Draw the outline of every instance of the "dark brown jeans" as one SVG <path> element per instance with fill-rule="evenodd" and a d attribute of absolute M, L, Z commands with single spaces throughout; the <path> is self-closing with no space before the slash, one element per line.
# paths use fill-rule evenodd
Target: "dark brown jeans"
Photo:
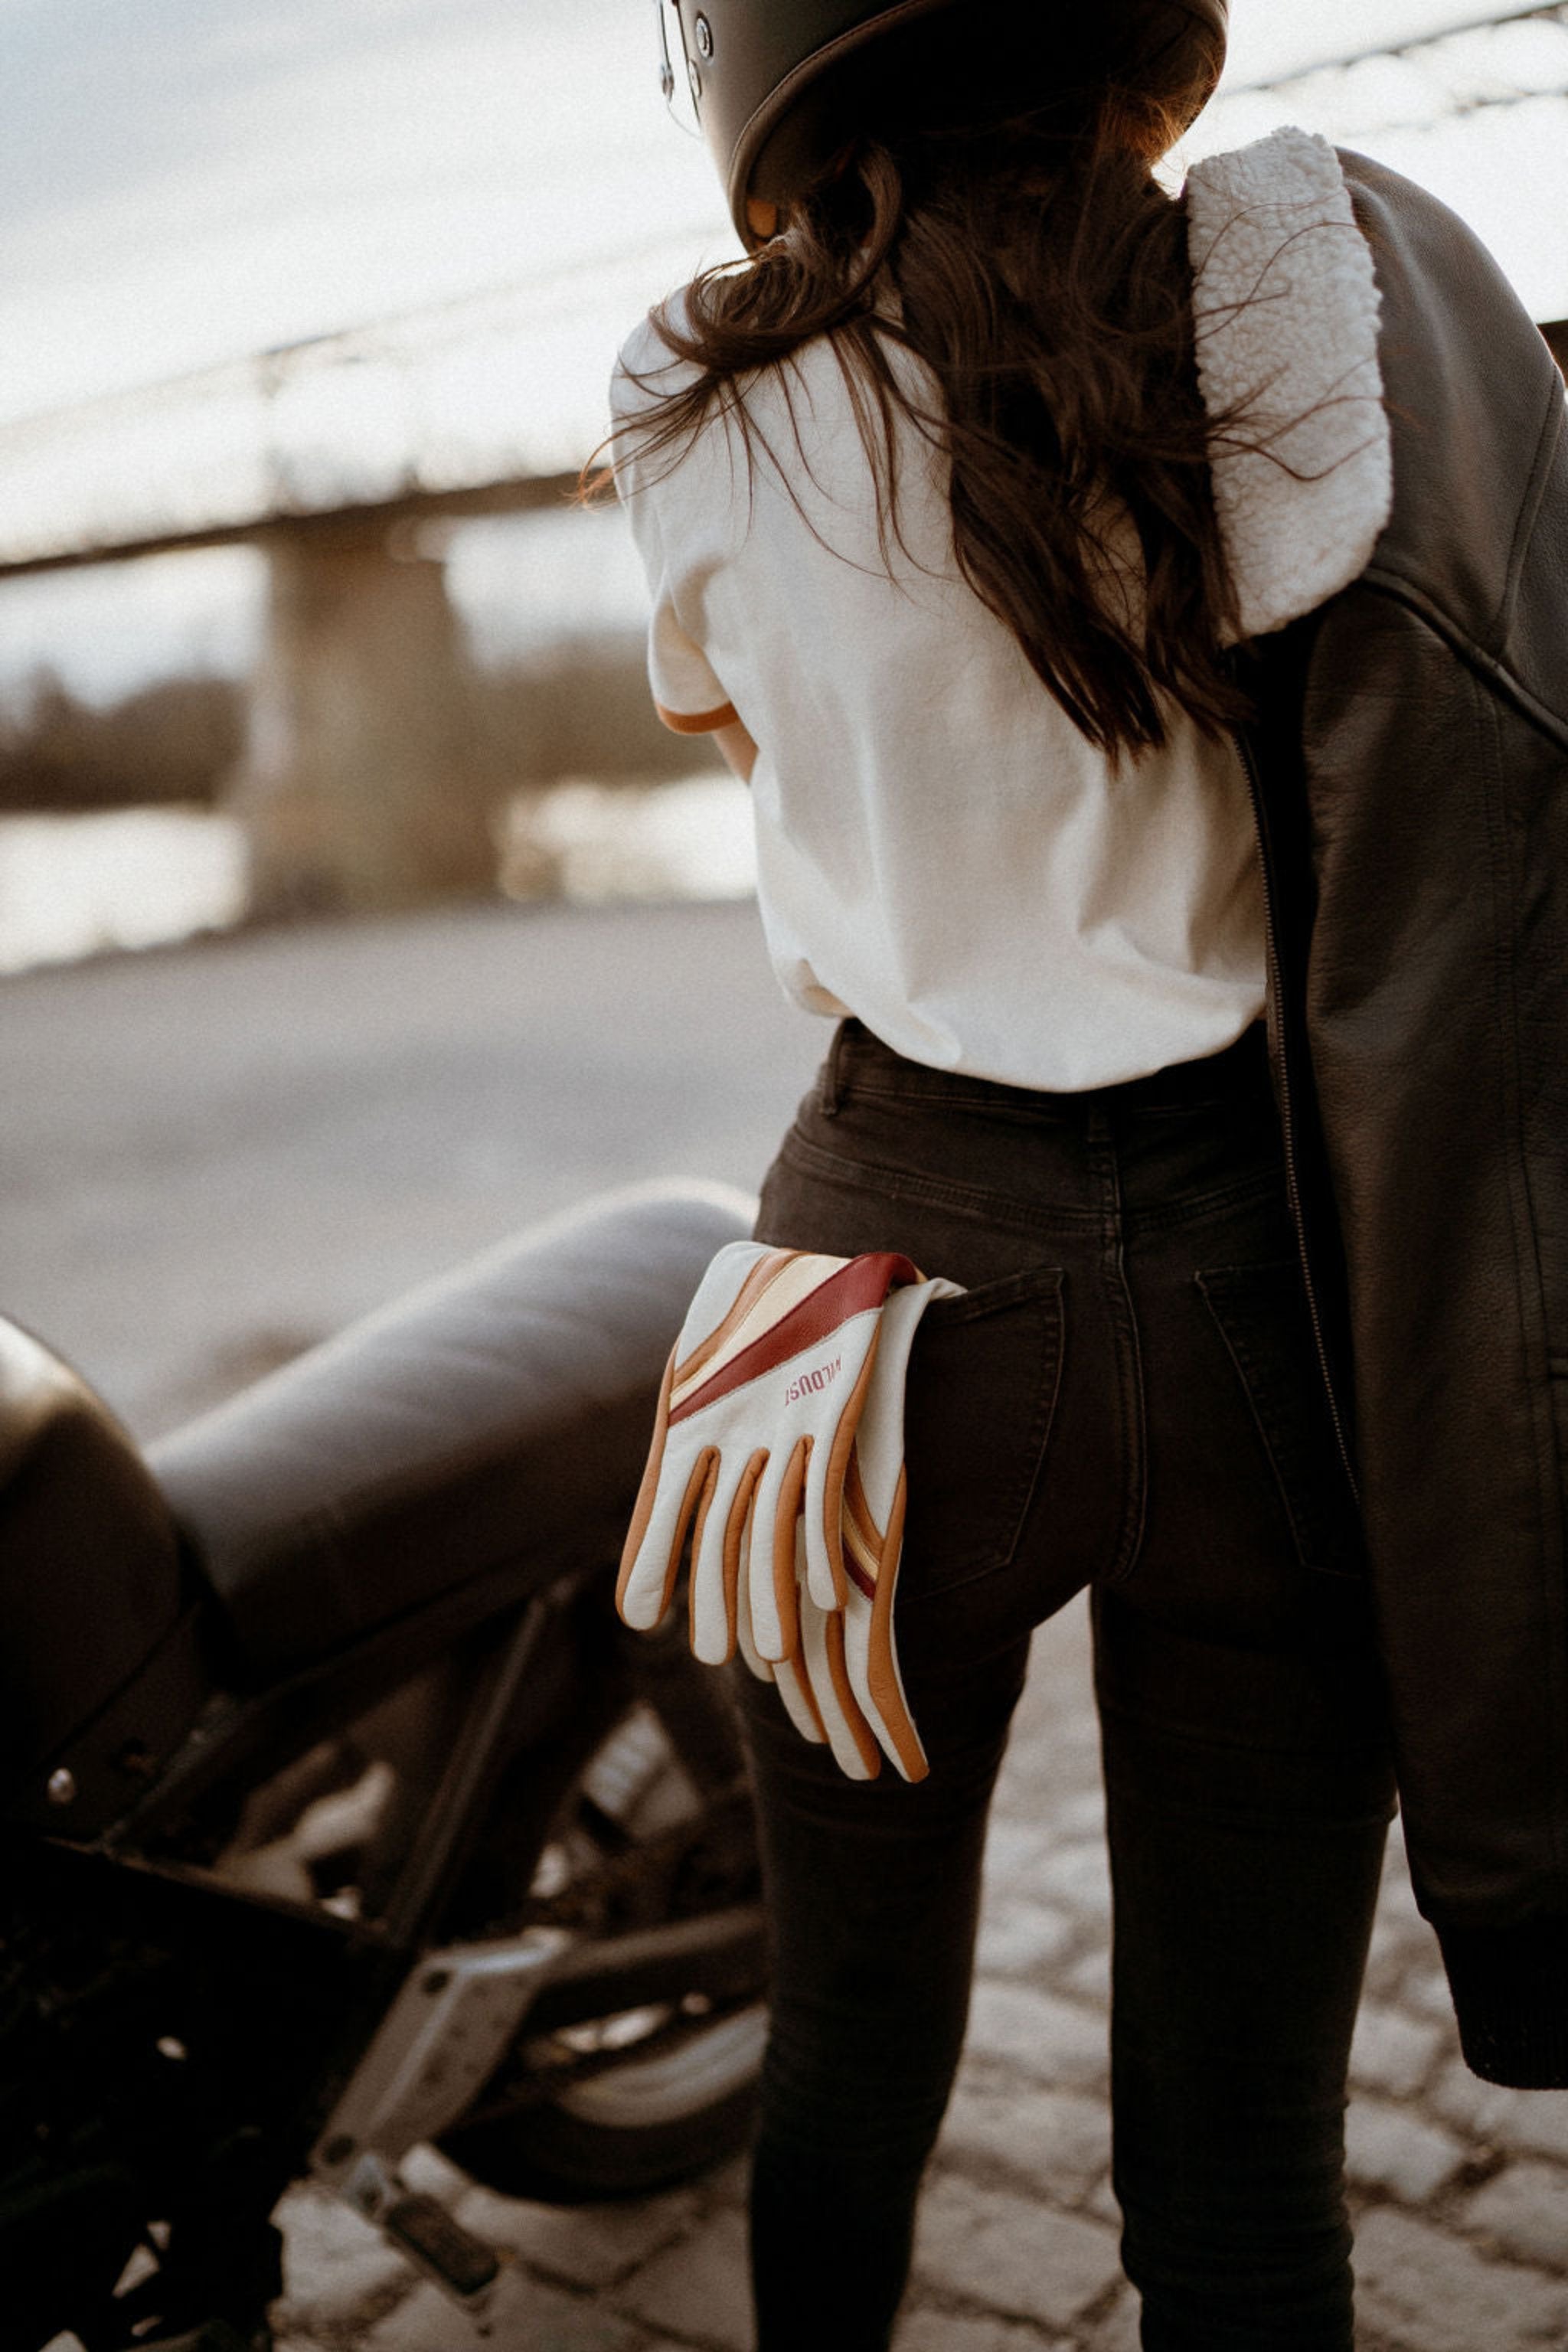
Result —
<path fill-rule="evenodd" d="M 1280 1142 L 1259 1032 L 1215 1058 L 1084 1096 L 1035 1095 L 910 1064 L 848 1022 L 765 1182 L 758 1236 L 835 1255 L 893 1249 L 966 1288 L 927 1312 L 910 1368 L 905 1420 L 910 1500 L 895 1627 L 909 1698 L 932 1764 L 926 1782 L 852 1784 L 792 1730 L 773 1693 L 740 1674 L 759 1795 L 775 1949 L 775 2000 L 752 2199 L 759 2352 L 883 2352 L 904 2290 L 920 2179 L 944 2110 L 965 2029 L 986 1813 L 1035 1626 L 1091 1586 L 1114 1906 L 1112 2084 L 1115 2185 L 1148 2352 L 1350 2352 L 1353 2327 L 1342 2156 L 1346 2065 L 1393 1792 L 1385 1714 L 1370 1629 L 1354 1500 L 1336 1456 L 1286 1209 Z"/>

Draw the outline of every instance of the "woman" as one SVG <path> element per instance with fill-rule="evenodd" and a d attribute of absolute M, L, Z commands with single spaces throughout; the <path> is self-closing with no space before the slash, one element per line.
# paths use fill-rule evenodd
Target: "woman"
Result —
<path fill-rule="evenodd" d="M 1352 2325 L 1342 2140 L 1348 2051 L 1396 1771 L 1418 1895 L 1442 1939 L 1468 2060 L 1494 2081 L 1568 2084 L 1568 1638 L 1561 1400 L 1568 1348 L 1568 431 L 1550 356 L 1491 262 L 1443 208 L 1394 175 L 1293 131 L 1200 166 L 1175 204 L 1151 172 L 1218 79 L 1225 0 L 968 0 L 968 5 L 669 0 L 672 60 L 693 92 L 752 262 L 702 279 L 632 337 L 616 383 L 617 479 L 651 578 L 653 691 L 670 725 L 713 734 L 755 794 L 763 920 L 785 990 L 841 1026 L 763 1192 L 761 1241 L 841 1256 L 895 1250 L 964 1291 L 928 1310 L 908 1373 L 909 1507 L 896 1641 L 930 1778 L 852 1782 L 743 1676 L 776 1946 L 776 1994 L 752 2204 L 760 2352 L 885 2347 L 904 2284 L 916 2197 L 963 2042 L 985 1812 L 1035 1624 L 1091 1588 L 1114 1900 L 1113 2179 L 1151 2352 L 1350 2352 Z"/>

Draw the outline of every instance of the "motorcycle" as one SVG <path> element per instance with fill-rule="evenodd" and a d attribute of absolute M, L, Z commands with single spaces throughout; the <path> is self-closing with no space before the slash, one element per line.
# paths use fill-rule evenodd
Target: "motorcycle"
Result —
<path fill-rule="evenodd" d="M 420 2142 L 504 2193 L 569 2202 L 654 2191 L 722 2159 L 747 2136 L 765 2030 L 765 1971 L 753 1819 L 723 1678 L 693 1664 L 675 1612 L 662 1635 L 627 1634 L 613 1612 L 614 1568 L 637 1486 L 665 1355 L 708 1258 L 749 1228 L 750 1203 L 721 1187 L 676 1184 L 609 1196 L 508 1244 L 331 1339 L 142 1454 L 98 1396 L 37 1339 L 0 1321 L 0 1821 L 5 1847 L 0 1927 L 0 2346 L 31 2352 L 68 2333 L 90 2352 L 261 2352 L 282 2278 L 275 2203 L 304 2174 L 326 2183 L 481 2323 L 499 2258 L 398 2170 Z"/>

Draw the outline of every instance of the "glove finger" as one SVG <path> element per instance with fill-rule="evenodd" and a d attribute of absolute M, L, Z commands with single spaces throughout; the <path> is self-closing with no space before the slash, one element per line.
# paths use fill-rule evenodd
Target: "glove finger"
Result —
<path fill-rule="evenodd" d="M 693 1655 L 705 1664 L 724 1664 L 733 1654 L 736 1636 L 736 1591 L 752 1493 L 769 1457 L 760 1449 L 734 1468 L 725 1469 L 715 1457 L 714 1482 L 692 1541 L 693 1566 L 689 1588 L 689 1639 Z"/>
<path fill-rule="evenodd" d="M 720 1455 L 711 1448 L 703 1448 L 687 1468 L 683 1462 L 667 1465 L 658 1503 L 645 1538 L 643 1552 L 627 1581 L 621 1611 L 624 1622 L 638 1630 L 649 1631 L 661 1621 L 671 1601 L 695 1519 L 698 1540 Z"/>
<path fill-rule="evenodd" d="M 684 1497 L 672 1497 L 673 1472 L 667 1475 L 667 1456 L 671 1391 L 679 1342 L 668 1360 L 662 1378 L 652 1441 L 622 1553 L 616 1590 L 616 1607 L 625 1622 L 640 1630 L 650 1630 L 661 1621 L 672 1596 L 679 1562 L 679 1550 L 671 1519 L 672 1507 Z"/>
<path fill-rule="evenodd" d="M 903 1462 L 905 1396 L 911 1349 L 923 1315 L 934 1298 L 954 1294 L 954 1286 L 930 1279 L 898 1290 L 889 1297 L 879 1318 L 873 1372 L 854 1431 L 855 1459 L 874 1523 L 879 1528 L 888 1525 Z"/>
<path fill-rule="evenodd" d="M 811 1439 L 803 1436 L 787 1454 L 773 1454 L 754 1489 L 748 1575 L 752 1629 L 759 1654 L 775 1664 L 795 1654 L 800 1639 L 796 1589 L 796 1546 L 802 1496 L 811 1448 Z"/>
<path fill-rule="evenodd" d="M 795 1665 L 805 1670 L 835 1759 L 847 1776 L 858 1780 L 873 1779 L 879 1772 L 881 1760 L 876 1738 L 867 1724 L 851 1689 L 845 1660 L 843 1618 L 837 1613 L 819 1611 L 806 1593 L 801 1602 L 801 1644 Z"/>
<path fill-rule="evenodd" d="M 927 1776 L 930 1765 L 907 1701 L 894 1639 L 894 1605 L 900 1562 L 907 1484 L 900 1469 L 887 1533 L 874 1550 L 862 1533 L 870 1519 L 856 1472 L 852 1470 L 846 1498 L 852 1527 L 847 1538 L 861 1568 L 845 1613 L 846 1663 L 851 1686 L 883 1749 L 906 1780 L 917 1781 Z M 875 1561 L 867 1579 L 865 1563 Z"/>
<path fill-rule="evenodd" d="M 757 1650 L 752 1625 L 749 1592 L 750 1582 L 748 1559 L 754 1514 L 749 1512 L 742 1538 L 740 1571 L 737 1582 L 735 1616 L 737 1643 L 742 1656 L 750 1671 L 760 1680 L 770 1683 L 775 1680 L 775 1669 Z"/>
<path fill-rule="evenodd" d="M 795 1658 L 778 1663 L 773 1674 L 781 1699 L 795 1727 L 802 1737 L 816 1746 L 828 1745 L 828 1736 L 801 1656 L 798 1653 Z"/>
<path fill-rule="evenodd" d="M 660 1622 L 672 1600 L 693 1505 L 687 1463 L 691 1460 L 689 1431 L 682 1429 L 671 1445 L 670 1420 L 677 1396 L 700 1379 L 734 1324 L 793 1255 L 745 1243 L 721 1248 L 710 1264 L 672 1350 L 661 1381 L 652 1443 L 624 1546 L 616 1601 L 625 1622 L 649 1631 Z"/>
<path fill-rule="evenodd" d="M 827 1442 L 815 1445 L 809 1465 L 804 1512 L 806 1539 L 806 1580 L 814 1601 L 825 1612 L 843 1608 L 847 1591 L 841 1537 L 843 1487 L 859 1421 L 871 1383 L 878 1353 L 878 1333 L 873 1330 L 864 1361 Z"/>

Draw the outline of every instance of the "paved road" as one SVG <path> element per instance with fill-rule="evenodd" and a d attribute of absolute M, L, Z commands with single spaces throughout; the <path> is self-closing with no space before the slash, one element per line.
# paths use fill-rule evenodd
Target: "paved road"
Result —
<path fill-rule="evenodd" d="M 497 908 L 248 935 L 0 982 L 0 1307 L 70 1354 L 144 1436 L 354 1316 L 532 1220 L 602 1187 L 651 1174 L 703 1173 L 754 1188 L 824 1046 L 827 1024 L 792 1012 L 775 989 L 749 905 L 605 909 Z"/>
<path fill-rule="evenodd" d="M 592 1188 L 641 1175 L 689 1170 L 754 1185 L 824 1034 L 778 1003 L 746 908 L 490 911 L 269 934 L 0 983 L 0 1289 L 7 1305 L 76 1356 L 142 1432 L 154 1431 L 363 1307 Z M 1118 2271 L 1104 2090 L 1108 1903 L 1083 1612 L 1071 1609 L 1042 1633 L 996 1808 L 977 1998 L 963 2072 L 924 2210 L 916 2287 L 897 2352 L 1132 2352 L 1137 2321 Z M 1350 2134 L 1365 2352 L 1568 2352 L 1568 2095 L 1491 2092 L 1459 2064 L 1431 1937 L 1414 1912 L 1397 1844 L 1391 1854 L 1355 2059 Z M 740 2179 L 734 2168 L 689 2192 L 604 2212 L 559 2213 L 489 2196 L 429 2158 L 426 2182 L 513 2252 L 492 2352 L 746 2352 Z M 353 2219 L 301 2190 L 286 2202 L 290 2290 L 279 2320 L 288 2352 L 457 2352 L 468 2331 Z"/>

